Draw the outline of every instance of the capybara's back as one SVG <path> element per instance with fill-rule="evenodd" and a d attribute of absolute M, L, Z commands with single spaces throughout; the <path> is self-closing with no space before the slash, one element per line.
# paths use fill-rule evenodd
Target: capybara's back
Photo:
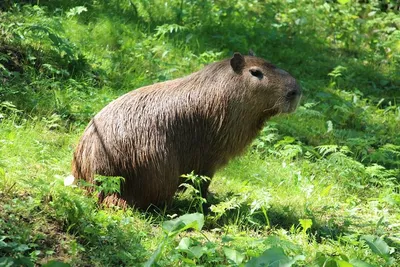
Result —
<path fill-rule="evenodd" d="M 124 178 L 119 199 L 115 198 L 115 203 L 122 201 L 142 208 L 167 202 L 171 200 L 179 185 L 181 175 L 194 171 L 195 174 L 212 177 L 215 171 L 241 152 L 255 137 L 265 121 L 275 114 L 293 112 L 297 106 L 301 93 L 296 80 L 286 72 L 259 58 L 235 53 L 234 57 L 207 66 L 203 69 L 186 77 L 136 89 L 122 96 L 109 104 L 94 117 L 87 127 L 75 151 L 72 167 L 74 177 L 93 183 L 94 175 L 119 176 Z M 203 193 L 207 191 L 208 183 L 202 187 Z"/>

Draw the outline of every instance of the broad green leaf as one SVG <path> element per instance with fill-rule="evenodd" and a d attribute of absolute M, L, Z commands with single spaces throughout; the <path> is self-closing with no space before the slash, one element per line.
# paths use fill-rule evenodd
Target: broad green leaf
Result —
<path fill-rule="evenodd" d="M 199 259 L 203 254 L 207 252 L 207 247 L 201 246 L 190 246 L 191 244 L 192 243 L 190 238 L 183 238 L 180 242 L 176 249 L 181 252 L 184 252 L 191 257 L 188 258 L 195 258 Z"/>
<path fill-rule="evenodd" d="M 375 267 L 377 266 L 372 265 L 361 260 L 356 259 L 352 259 L 351 261 L 350 259 L 350 263 L 355 267 Z"/>
<path fill-rule="evenodd" d="M 282 248 L 276 247 L 272 247 L 264 252 L 261 256 L 253 258 L 244 266 L 249 267 L 256 267 L 260 266 L 277 267 L 289 267 L 293 265 L 297 260 L 303 260 L 306 258 L 302 255 L 299 255 L 293 258 L 287 256 L 284 252 Z"/>
<path fill-rule="evenodd" d="M 316 260 L 318 264 L 318 266 L 328 266 L 326 267 L 333 265 L 331 264 L 332 260 L 326 257 L 326 255 L 320 252 L 317 252 L 316 255 Z M 335 264 L 336 266 L 336 263 Z"/>
<path fill-rule="evenodd" d="M 29 250 L 31 248 L 27 245 L 25 244 L 21 244 L 19 245 L 15 248 L 14 249 L 15 251 L 22 252 Z"/>
<path fill-rule="evenodd" d="M 200 213 L 194 213 L 192 214 L 186 214 L 179 217 L 175 219 L 164 222 L 162 225 L 163 230 L 170 236 L 174 235 L 178 233 L 186 230 L 190 228 L 200 231 L 202 228 L 204 224 L 204 215 Z"/>
<path fill-rule="evenodd" d="M 154 265 L 160 257 L 161 255 L 161 253 L 165 244 L 165 238 L 159 245 L 155 252 L 153 254 L 148 261 L 145 262 L 143 266 L 146 267 L 150 267 Z"/>
<path fill-rule="evenodd" d="M 353 267 L 353 265 L 346 261 L 342 260 L 340 260 L 336 259 L 335 262 L 336 260 L 336 265 L 339 267 Z"/>
<path fill-rule="evenodd" d="M 185 250 L 189 249 L 189 247 L 191 243 L 191 239 L 189 237 L 186 237 L 182 238 L 179 244 L 176 248 L 176 249 L 181 250 Z"/>
<path fill-rule="evenodd" d="M 343 5 L 349 2 L 349 0 L 338 0 L 339 3 Z"/>
<path fill-rule="evenodd" d="M 199 259 L 207 250 L 207 248 L 202 246 L 192 246 L 194 247 L 190 247 L 188 250 L 192 253 L 195 258 Z"/>
<path fill-rule="evenodd" d="M 312 224 L 312 220 L 310 219 L 299 219 L 299 222 L 300 224 L 303 229 L 303 231 L 302 229 L 303 233 L 306 233 L 307 230 L 311 228 Z"/>
<path fill-rule="evenodd" d="M 390 248 L 384 240 L 377 236 L 371 235 L 365 235 L 360 238 L 364 240 L 365 240 L 367 244 L 374 253 L 380 256 L 386 260 L 388 260 L 390 255 Z"/>
<path fill-rule="evenodd" d="M 347 257 L 348 256 L 342 253 L 340 253 L 339 256 L 342 260 L 349 262 L 349 258 Z"/>
<path fill-rule="evenodd" d="M 244 259 L 244 255 L 241 253 L 235 250 L 230 248 L 224 247 L 223 250 L 226 257 L 230 260 L 237 264 L 241 264 L 242 263 Z"/>

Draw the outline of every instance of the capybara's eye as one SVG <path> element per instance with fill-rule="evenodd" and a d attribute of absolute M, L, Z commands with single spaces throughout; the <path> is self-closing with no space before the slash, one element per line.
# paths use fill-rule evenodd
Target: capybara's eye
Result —
<path fill-rule="evenodd" d="M 262 79 L 263 78 L 263 74 L 260 70 L 256 69 L 251 69 L 249 70 L 251 74 L 259 79 Z"/>

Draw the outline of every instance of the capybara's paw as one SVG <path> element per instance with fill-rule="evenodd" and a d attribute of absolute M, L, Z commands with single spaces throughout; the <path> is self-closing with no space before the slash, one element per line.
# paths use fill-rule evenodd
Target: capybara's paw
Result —
<path fill-rule="evenodd" d="M 126 201 L 121 198 L 116 194 L 112 194 L 105 197 L 103 201 L 101 201 L 101 204 L 107 207 L 109 207 L 116 206 L 121 208 L 124 209 L 128 208 L 128 205 Z"/>

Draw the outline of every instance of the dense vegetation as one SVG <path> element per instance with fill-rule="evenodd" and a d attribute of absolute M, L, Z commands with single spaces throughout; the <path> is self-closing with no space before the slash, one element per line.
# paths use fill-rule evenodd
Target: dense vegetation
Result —
<path fill-rule="evenodd" d="M 148 266 L 223 266 L 398 266 L 400 259 L 400 17 L 398 1 L 315 0 L 283 1 L 232 0 L 210 1 L 73 0 L 11 1 L 0 2 L 0 266 L 32 266 L 36 264 L 51 266 L 136 266 L 144 264 Z M 186 191 L 178 194 L 172 206 L 144 211 L 100 206 L 96 201 L 96 195 L 87 195 L 80 187 L 64 186 L 64 178 L 69 175 L 73 149 L 90 118 L 110 101 L 127 92 L 141 86 L 186 75 L 209 63 L 250 49 L 291 73 L 301 83 L 304 93 L 301 105 L 295 114 L 275 118 L 267 124 L 246 154 L 232 162 L 215 176 L 210 188 L 213 194 L 207 200 L 211 210 L 203 216 L 203 200 L 195 186 L 186 185 Z M 108 190 L 115 190 L 115 184 L 102 177 Z M 195 184 L 203 178 L 188 174 Z"/>

